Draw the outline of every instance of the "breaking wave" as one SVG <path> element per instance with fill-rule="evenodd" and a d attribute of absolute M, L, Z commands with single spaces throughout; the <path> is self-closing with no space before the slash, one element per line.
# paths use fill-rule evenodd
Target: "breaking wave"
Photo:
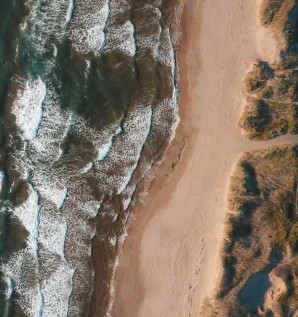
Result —
<path fill-rule="evenodd" d="M 145 189 L 144 180 L 152 177 L 152 172 L 161 161 L 173 137 L 179 120 L 178 115 L 176 77 L 174 21 L 178 4 L 160 0 L 145 1 L 135 0 L 27 0 L 25 4 L 20 0 L 16 0 L 7 7 L 4 0 L 0 0 L 0 10 L 14 13 L 4 20 L 0 36 L 4 46 L 0 47 L 1 64 L 5 65 L 0 76 L 1 84 L 0 93 L 4 111 L 0 113 L 1 136 L 0 169 L 0 271 L 0 309 L 2 316 L 50 317 L 55 316 L 109 316 L 113 290 L 113 280 L 118 259 L 118 253 L 125 238 L 127 222 L 134 204 Z"/>

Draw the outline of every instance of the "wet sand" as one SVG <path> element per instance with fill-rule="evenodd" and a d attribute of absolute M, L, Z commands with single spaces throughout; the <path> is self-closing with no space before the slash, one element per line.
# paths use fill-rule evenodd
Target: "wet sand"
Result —
<path fill-rule="evenodd" d="M 242 136 L 237 122 L 241 112 L 243 103 L 242 81 L 247 69 L 255 59 L 273 60 L 276 53 L 276 46 L 268 32 L 258 27 L 257 18 L 258 0 L 184 0 L 185 7 L 182 22 L 182 39 L 179 54 L 180 81 L 179 86 L 180 93 L 179 100 L 181 122 L 177 131 L 177 136 L 170 146 L 165 161 L 161 166 L 146 198 L 146 206 L 139 205 L 136 210 L 137 218 L 130 227 L 116 274 L 114 316 L 121 317 L 174 317 L 197 316 L 202 299 L 213 292 L 218 276 L 218 253 L 220 246 L 226 209 L 226 194 L 230 173 L 239 156 L 243 151 L 263 148 L 274 145 L 294 142 L 298 138 L 287 136 L 264 142 L 254 142 L 246 140 Z"/>

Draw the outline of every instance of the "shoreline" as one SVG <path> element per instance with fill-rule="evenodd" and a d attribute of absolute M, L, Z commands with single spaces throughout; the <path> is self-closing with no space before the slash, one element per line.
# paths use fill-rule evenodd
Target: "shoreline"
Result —
<path fill-rule="evenodd" d="M 253 0 L 248 3 L 242 0 L 233 1 L 225 0 L 219 4 L 214 0 L 207 3 L 185 0 L 182 21 L 182 39 L 178 56 L 180 73 L 179 92 L 179 112 L 181 120 L 165 159 L 150 186 L 145 206 L 138 205 L 135 212 L 137 218 L 128 229 L 128 236 L 125 241 L 115 279 L 115 300 L 113 315 L 123 317 L 146 316 L 197 316 L 201 301 L 213 291 L 218 274 L 218 258 L 226 211 L 226 196 L 230 173 L 243 151 L 284 143 L 293 139 L 288 136 L 265 142 L 253 142 L 244 139 L 237 124 L 242 108 L 242 80 L 248 67 L 255 59 L 271 53 L 273 45 L 264 35 L 251 20 L 257 18 L 257 3 Z M 218 51 L 214 44 L 219 44 Z M 220 17 L 222 25 L 217 22 Z M 250 21 L 252 28 L 247 26 Z"/>

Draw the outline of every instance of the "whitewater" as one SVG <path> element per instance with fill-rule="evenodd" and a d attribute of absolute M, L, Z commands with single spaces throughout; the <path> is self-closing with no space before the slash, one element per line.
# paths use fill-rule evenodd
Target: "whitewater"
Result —
<path fill-rule="evenodd" d="M 0 10 L 6 11 L 6 18 L 2 20 L 0 37 L 1 86 L 0 90 L 2 107 L 0 122 L 2 149 L 0 153 L 0 286 L 2 296 L 0 302 L 1 316 L 55 317 L 78 316 L 109 316 L 113 297 L 113 280 L 120 250 L 125 238 L 128 220 L 131 216 L 134 204 L 147 188 L 145 184 L 162 160 L 173 137 L 179 120 L 178 113 L 176 78 L 177 74 L 175 55 L 176 38 L 173 22 L 177 5 L 161 0 L 142 1 L 132 0 L 40 0 L 14 1 L 8 8 L 4 0 L 0 0 Z"/>

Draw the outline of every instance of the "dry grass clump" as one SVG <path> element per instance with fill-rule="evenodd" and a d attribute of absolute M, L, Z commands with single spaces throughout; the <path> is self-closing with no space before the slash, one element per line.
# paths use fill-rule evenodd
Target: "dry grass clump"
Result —
<path fill-rule="evenodd" d="M 281 61 L 279 67 L 284 69 L 298 67 L 298 46 L 297 48 L 298 42 L 298 4 L 297 0 L 289 12 L 287 17 L 287 21 L 285 21 L 282 28 L 282 32 L 284 39 L 285 44 L 281 53 Z"/>
<path fill-rule="evenodd" d="M 274 202 L 269 202 L 264 205 L 264 212 L 266 212 L 272 228 L 275 233 L 275 242 L 279 245 L 283 247 L 290 246 L 290 249 L 297 250 L 298 227 L 298 221 L 294 206 L 296 198 L 293 192 L 287 192 L 286 193 L 278 194 L 279 196 L 276 197 Z"/>
<path fill-rule="evenodd" d="M 298 87 L 298 72 L 295 70 L 287 70 L 285 71 L 276 73 L 276 74 L 273 81 L 272 80 L 271 86 L 273 90 L 273 94 L 272 98 L 276 101 L 286 101 L 295 102 L 297 101 Z"/>
<path fill-rule="evenodd" d="M 274 19 L 274 18 L 282 6 L 282 1 L 280 0 L 263 0 L 260 7 L 260 20 L 263 26 L 268 26 L 273 23 Z"/>
<path fill-rule="evenodd" d="M 298 97 L 298 70 L 292 69 L 279 71 L 272 68 L 264 62 L 258 61 L 255 62 L 251 71 L 247 75 L 244 81 L 244 90 L 248 96 L 240 119 L 239 123 L 246 137 L 256 140 L 264 140 L 271 139 L 284 134 L 294 134 L 298 133 L 298 107 L 297 103 Z"/>
<path fill-rule="evenodd" d="M 252 69 L 248 72 L 244 81 L 244 90 L 248 97 L 240 119 L 239 123 L 246 137 L 257 140 L 264 140 L 271 139 L 284 134 L 298 134 L 298 70 L 292 68 L 298 65 L 298 0 L 264 0 L 261 5 L 260 10 L 260 17 L 261 21 L 264 26 L 269 26 L 276 39 L 279 38 L 279 42 L 283 42 L 282 49 L 280 54 L 281 60 L 277 63 L 270 65 L 263 61 L 256 61 L 253 65 Z"/>
<path fill-rule="evenodd" d="M 248 72 L 245 78 L 244 83 L 244 90 L 247 94 L 252 95 L 259 98 L 273 100 L 271 101 L 289 102 L 293 102 L 297 101 L 298 93 L 298 71 L 293 69 L 285 70 L 281 71 L 277 71 L 270 67 L 264 62 L 258 61 L 254 63 L 252 70 Z"/>
<path fill-rule="evenodd" d="M 274 312 L 274 316 L 296 316 L 293 312 L 297 311 L 298 295 L 298 277 L 297 273 L 298 257 L 293 255 L 289 260 L 284 260 L 273 269 L 272 270 L 269 276 L 271 283 L 270 288 L 265 297 L 264 305 L 268 311 Z"/>
<path fill-rule="evenodd" d="M 269 69 L 264 62 L 260 61 L 256 61 L 253 65 L 252 69 L 246 76 L 244 83 L 244 88 L 247 93 L 256 93 L 264 89 L 270 77 L 270 74 Z"/>
<path fill-rule="evenodd" d="M 220 316 L 224 317 L 241 316 L 288 316 L 293 310 L 298 309 L 298 277 L 295 272 L 298 272 L 298 233 L 297 194 L 298 160 L 298 148 L 294 146 L 282 146 L 260 151 L 247 152 L 240 159 L 231 178 L 229 200 L 229 210 L 227 218 L 225 239 L 222 252 L 222 271 L 221 278 L 215 298 L 206 301 L 202 308 L 201 316 Z M 282 290 L 272 301 L 275 286 Z M 280 285 L 276 286 L 277 282 L 285 285 L 284 290 Z"/>
<path fill-rule="evenodd" d="M 297 67 L 298 63 L 298 56 L 297 54 L 293 52 L 290 52 L 286 54 L 283 54 L 283 57 L 281 61 L 279 66 L 284 69 L 290 68 Z"/>
<path fill-rule="evenodd" d="M 253 140 L 268 140 L 284 134 L 294 134 L 298 133 L 298 105 L 267 101 L 261 99 L 247 98 L 239 123 L 246 137 Z"/>
<path fill-rule="evenodd" d="M 290 22 L 293 21 L 293 15 L 296 19 L 295 12 L 297 5 L 297 1 L 293 0 L 263 0 L 260 7 L 260 21 L 262 25 L 269 28 L 278 44 L 278 45 L 283 52 L 286 52 L 289 48 L 293 47 L 293 38 L 296 44 L 297 40 L 293 37 L 289 38 L 289 35 L 293 34 L 292 30 L 297 27 Z M 292 26 L 289 31 L 289 25 Z"/>
<path fill-rule="evenodd" d="M 278 67 L 285 69 L 290 67 L 294 67 L 298 65 L 298 61 L 296 57 L 297 53 L 298 33 L 297 17 L 298 13 L 298 5 L 297 0 L 263 0 L 260 7 L 260 21 L 262 25 L 269 28 L 273 35 L 281 51 L 280 55 L 281 59 Z"/>

